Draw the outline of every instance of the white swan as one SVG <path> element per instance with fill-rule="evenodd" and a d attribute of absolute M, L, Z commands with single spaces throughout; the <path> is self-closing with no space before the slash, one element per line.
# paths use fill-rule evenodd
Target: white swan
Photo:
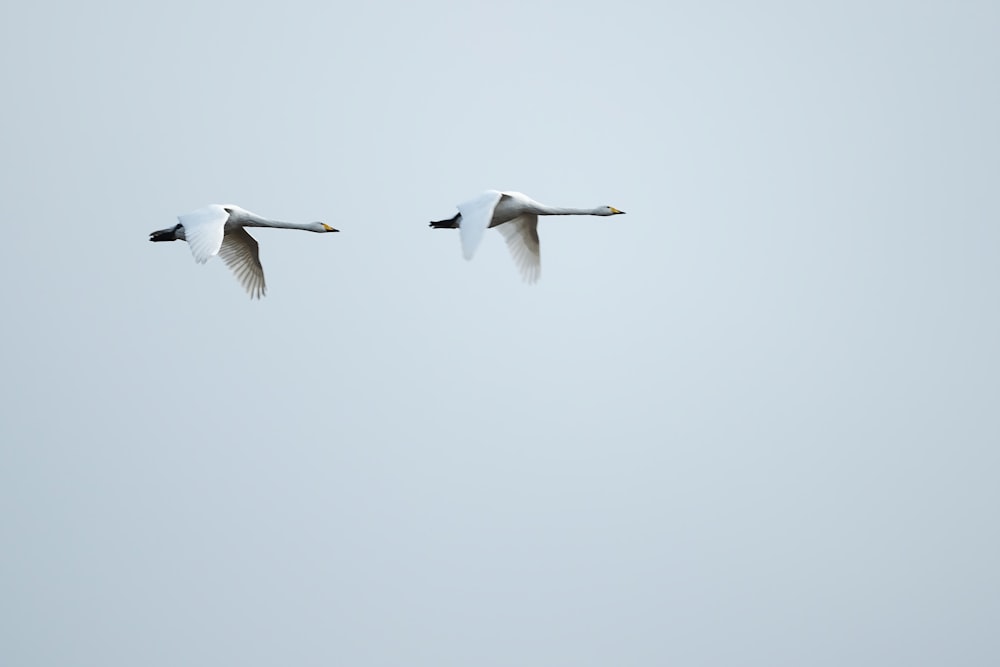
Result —
<path fill-rule="evenodd" d="M 537 227 L 538 215 L 583 215 L 608 216 L 625 213 L 609 205 L 588 209 L 552 207 L 542 204 L 518 192 L 504 192 L 489 190 L 472 199 L 457 206 L 459 213 L 450 219 L 430 222 L 431 228 L 458 228 L 465 258 L 471 260 L 486 228 L 496 227 L 503 235 L 524 280 L 529 283 L 535 283 L 540 276 L 540 251 Z"/>
<path fill-rule="evenodd" d="M 258 243 L 244 228 L 249 227 L 264 227 L 305 230 L 322 233 L 340 231 L 322 222 L 292 223 L 267 219 L 234 205 L 210 205 L 177 217 L 180 223 L 171 228 L 151 232 L 149 240 L 155 242 L 186 240 L 197 263 L 204 263 L 213 256 L 219 254 L 252 298 L 260 298 L 266 291 L 263 269 L 259 260 Z"/>

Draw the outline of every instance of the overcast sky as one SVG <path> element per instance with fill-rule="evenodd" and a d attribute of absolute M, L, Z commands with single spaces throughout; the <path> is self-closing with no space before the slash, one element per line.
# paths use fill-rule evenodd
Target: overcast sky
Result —
<path fill-rule="evenodd" d="M 1000 665 L 1000 379 L 1000 277 L 997 185 L 1000 174 L 1000 6 L 995 2 L 398 2 L 9 3 L 0 10 L 0 211 L 5 238 L 0 246 L 0 664 L 13 666 L 338 665 L 351 666 Z M 622 208 L 627 216 L 542 219 L 542 281 L 523 285 L 499 234 L 489 232 L 472 263 L 462 259 L 457 232 L 426 227 L 486 188 L 519 190 L 549 205 Z M 252 302 L 219 259 L 197 266 L 185 244 L 149 244 L 147 234 L 208 203 L 234 203 L 271 218 L 332 223 L 342 234 L 257 229 L 269 295 Z"/>

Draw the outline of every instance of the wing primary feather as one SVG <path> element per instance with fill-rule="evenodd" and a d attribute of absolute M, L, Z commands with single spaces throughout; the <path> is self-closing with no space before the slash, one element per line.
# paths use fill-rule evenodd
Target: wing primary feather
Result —
<path fill-rule="evenodd" d="M 220 205 L 210 205 L 183 215 L 178 216 L 179 222 L 183 225 L 185 238 L 188 243 L 195 260 L 199 263 L 204 263 L 213 256 L 219 253 L 225 234 L 225 226 L 230 214 Z"/>
<path fill-rule="evenodd" d="M 473 199 L 462 203 L 457 206 L 461 216 L 459 228 L 460 236 L 464 256 L 468 261 L 473 257 L 485 231 L 491 223 L 496 206 L 503 195 L 498 191 L 491 190 L 483 193 Z"/>
<path fill-rule="evenodd" d="M 540 277 L 540 242 L 537 231 L 537 225 L 538 219 L 536 214 L 525 213 L 505 223 L 499 225 L 495 228 L 503 235 L 511 255 L 521 274 L 524 281 L 530 284 L 537 282 Z"/>
<path fill-rule="evenodd" d="M 263 270 L 259 260 L 259 247 L 257 242 L 244 228 L 237 228 L 226 233 L 219 252 L 220 256 L 233 273 L 237 279 L 252 298 L 260 298 L 266 294 L 266 288 Z"/>

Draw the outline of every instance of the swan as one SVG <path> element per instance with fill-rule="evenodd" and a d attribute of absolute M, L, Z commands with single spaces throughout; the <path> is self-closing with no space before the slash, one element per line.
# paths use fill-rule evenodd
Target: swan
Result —
<path fill-rule="evenodd" d="M 266 289 L 262 265 L 259 260 L 258 242 L 246 231 L 245 227 L 266 227 L 288 229 L 297 229 L 322 233 L 340 231 L 322 222 L 293 223 L 267 219 L 234 205 L 210 205 L 178 216 L 179 223 L 175 227 L 151 232 L 149 240 L 155 242 L 186 240 L 197 263 L 205 263 L 213 256 L 219 254 L 252 298 L 259 298 L 266 293 Z"/>
<path fill-rule="evenodd" d="M 594 208 L 565 208 L 549 206 L 536 201 L 521 193 L 489 190 L 468 201 L 457 205 L 459 213 L 450 219 L 430 222 L 431 227 L 437 229 L 451 229 L 458 228 L 464 256 L 468 260 L 472 258 L 486 229 L 495 227 L 501 232 L 524 280 L 529 283 L 535 283 L 540 276 L 540 251 L 537 227 L 539 215 L 578 215 L 611 216 L 625 212 L 610 206 L 601 206 Z"/>

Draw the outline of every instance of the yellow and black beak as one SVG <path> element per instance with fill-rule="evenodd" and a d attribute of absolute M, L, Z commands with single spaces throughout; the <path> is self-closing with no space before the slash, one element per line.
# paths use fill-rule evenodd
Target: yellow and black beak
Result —
<path fill-rule="evenodd" d="M 324 229 L 325 228 L 326 232 L 339 232 L 339 230 L 332 227 L 324 223 L 323 224 Z"/>
<path fill-rule="evenodd" d="M 625 214 L 625 212 L 616 208 L 612 207 L 610 207 L 612 214 Z"/>

